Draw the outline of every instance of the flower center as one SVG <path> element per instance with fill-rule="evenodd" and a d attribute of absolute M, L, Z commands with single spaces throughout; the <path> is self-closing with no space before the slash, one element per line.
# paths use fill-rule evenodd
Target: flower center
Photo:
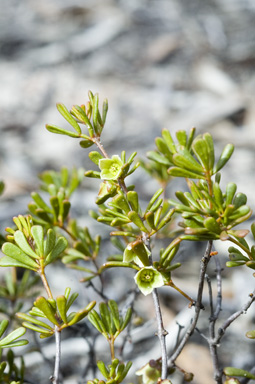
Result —
<path fill-rule="evenodd" d="M 143 271 L 142 271 L 141 275 L 141 279 L 143 282 L 147 282 L 147 283 L 152 281 L 154 277 L 154 272 L 151 270 L 145 270 Z"/>
<path fill-rule="evenodd" d="M 116 174 L 119 172 L 120 167 L 118 165 L 114 164 L 112 166 L 111 164 L 110 171 L 111 173 L 115 175 Z"/>

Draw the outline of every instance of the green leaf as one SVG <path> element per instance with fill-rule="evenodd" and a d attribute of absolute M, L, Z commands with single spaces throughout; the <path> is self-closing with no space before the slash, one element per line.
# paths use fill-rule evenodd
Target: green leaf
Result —
<path fill-rule="evenodd" d="M 254 239 L 255 241 L 255 222 L 251 224 L 251 232 Z"/>
<path fill-rule="evenodd" d="M 41 335 L 46 335 L 46 337 L 52 336 L 54 333 L 53 329 L 50 333 L 49 331 L 45 329 L 35 325 L 29 322 L 22 322 L 23 326 L 34 331 L 43 334 Z"/>
<path fill-rule="evenodd" d="M 241 193 L 237 193 L 234 198 L 233 201 L 233 203 L 236 209 L 246 204 L 247 200 L 247 196 L 245 194 Z"/>
<path fill-rule="evenodd" d="M 112 202 L 107 205 L 111 206 L 116 207 L 122 210 L 126 214 L 128 214 L 130 210 L 129 204 L 128 203 L 125 197 L 122 193 L 118 193 L 112 200 Z"/>
<path fill-rule="evenodd" d="M 101 318 L 94 309 L 89 313 L 88 318 L 88 319 L 93 326 L 101 333 L 103 334 L 104 332 L 106 333 L 108 332 L 104 329 L 104 325 Z"/>
<path fill-rule="evenodd" d="M 99 160 L 104 158 L 100 153 L 96 151 L 91 151 L 93 152 L 90 152 L 88 156 L 89 156 L 90 160 L 97 165 L 99 165 Z"/>
<path fill-rule="evenodd" d="M 5 319 L 1 321 L 0 326 L 0 336 L 1 338 L 7 328 L 9 323 L 9 321 Z"/>
<path fill-rule="evenodd" d="M 104 126 L 105 123 L 108 110 L 108 101 L 106 98 L 103 102 L 102 113 L 102 122 Z"/>
<path fill-rule="evenodd" d="M 219 170 L 223 168 L 226 163 L 227 163 L 231 156 L 234 150 L 234 145 L 232 144 L 227 144 L 223 150 L 221 154 L 220 158 L 215 166 L 213 170 L 213 174 L 217 173 Z"/>
<path fill-rule="evenodd" d="M 3 347 L 8 345 L 14 341 L 15 340 L 22 336 L 26 333 L 26 329 L 24 327 L 20 327 L 16 329 L 9 334 L 7 336 L 0 340 L 0 347 L 3 348 Z"/>
<path fill-rule="evenodd" d="M 123 373 L 125 368 L 125 364 L 124 363 L 120 363 L 117 368 L 117 371 L 115 379 L 117 382 L 119 381 L 121 376 L 122 376 Z"/>
<path fill-rule="evenodd" d="M 249 206 L 245 205 L 242 206 L 235 210 L 231 216 L 229 216 L 229 219 L 230 221 L 235 220 L 242 217 L 246 215 L 251 211 Z"/>
<path fill-rule="evenodd" d="M 74 292 L 76 293 L 72 293 L 72 294 L 69 299 L 68 298 L 67 305 L 66 304 L 67 312 L 68 310 L 71 306 L 78 296 L 78 293 Z"/>
<path fill-rule="evenodd" d="M 255 379 L 255 375 L 245 370 L 233 367 L 225 367 L 223 371 L 225 375 L 230 376 L 245 377 L 245 378 L 254 380 Z"/>
<path fill-rule="evenodd" d="M 38 259 L 39 257 L 32 249 L 28 243 L 26 238 L 23 232 L 19 230 L 14 233 L 14 239 L 16 243 L 23 252 L 35 259 Z"/>
<path fill-rule="evenodd" d="M 41 257 L 44 255 L 44 231 L 42 226 L 36 225 L 31 228 L 31 232 L 34 239 L 36 245 Z"/>
<path fill-rule="evenodd" d="M 156 229 L 155 222 L 154 224 L 155 216 L 154 212 L 149 211 L 149 213 L 148 211 L 145 215 L 145 218 L 147 222 L 150 227 L 150 228 L 155 229 Z"/>
<path fill-rule="evenodd" d="M 255 261 L 252 260 L 251 262 L 251 260 L 246 262 L 246 266 L 254 270 L 255 270 Z"/>
<path fill-rule="evenodd" d="M 53 249 L 49 254 L 46 259 L 46 263 L 48 264 L 52 262 L 67 248 L 68 244 L 68 243 L 67 239 L 63 237 L 59 237 L 55 246 Z"/>
<path fill-rule="evenodd" d="M 46 124 L 46 129 L 51 132 L 56 134 L 60 134 L 65 135 L 72 137 L 77 138 L 80 136 L 79 134 L 71 131 L 66 130 L 57 126 L 53 125 Z"/>
<path fill-rule="evenodd" d="M 47 236 L 45 241 L 44 244 L 44 249 L 43 254 L 47 256 L 52 250 L 54 248 L 56 240 L 56 235 L 54 230 L 50 228 L 47 232 Z"/>
<path fill-rule="evenodd" d="M 102 321 L 104 325 L 105 332 L 111 335 L 113 335 L 115 331 L 116 330 L 113 330 L 111 318 L 110 312 L 106 303 L 102 302 L 99 304 L 99 308 Z"/>
<path fill-rule="evenodd" d="M 59 326 L 59 324 L 57 320 L 56 321 L 55 313 L 52 307 L 48 302 L 43 296 L 39 296 L 34 303 L 35 307 L 39 308 L 42 311 L 49 321 L 58 326 Z"/>
<path fill-rule="evenodd" d="M 48 325 L 49 324 L 43 322 L 32 316 L 28 315 L 27 314 L 18 312 L 17 314 L 16 312 L 16 316 L 20 319 L 24 320 L 33 324 L 37 324 L 35 325 L 40 326 L 49 330 L 52 330 L 52 327 Z"/>
<path fill-rule="evenodd" d="M 175 209 L 170 209 L 160 222 L 157 228 L 159 230 L 165 226 L 168 222 L 170 222 L 171 219 L 175 211 Z"/>
<path fill-rule="evenodd" d="M 206 141 L 201 137 L 199 135 L 194 141 L 192 145 L 192 148 L 194 152 L 200 163 L 204 169 L 204 170 L 209 171 L 210 169 L 210 165 L 208 149 Z"/>
<path fill-rule="evenodd" d="M 224 203 L 223 199 L 223 195 L 220 187 L 218 183 L 213 183 L 213 192 L 215 201 L 217 205 L 221 212 L 223 211 L 223 203 Z"/>
<path fill-rule="evenodd" d="M 168 147 L 172 153 L 176 153 L 177 152 L 176 149 L 174 142 L 170 133 L 167 129 L 163 129 L 162 132 L 162 136 L 166 143 Z"/>
<path fill-rule="evenodd" d="M 93 128 L 89 119 L 85 112 L 80 106 L 76 105 L 74 106 L 73 106 L 71 110 L 71 114 L 76 117 L 79 121 L 86 125 L 87 125 L 89 132 L 90 136 L 93 136 Z"/>
<path fill-rule="evenodd" d="M 0 258 L 0 267 L 19 267 L 29 269 L 35 271 L 39 270 L 38 269 L 38 266 L 35 268 L 23 263 L 13 259 L 7 256 Z"/>
<path fill-rule="evenodd" d="M 80 141 L 80 143 L 79 143 L 82 148 L 87 148 L 91 147 L 94 143 L 92 140 L 88 139 Z"/>
<path fill-rule="evenodd" d="M 96 304 L 96 302 L 94 301 L 92 301 L 82 310 L 76 313 L 72 320 L 68 321 L 68 326 L 74 325 L 75 324 L 80 321 L 85 317 L 86 317 Z"/>
<path fill-rule="evenodd" d="M 187 143 L 187 135 L 186 131 L 182 130 L 180 130 L 176 132 L 176 137 L 180 145 L 185 147 Z"/>
<path fill-rule="evenodd" d="M 207 145 L 208 156 L 209 162 L 209 169 L 213 169 L 214 165 L 215 158 L 214 155 L 214 143 L 211 134 L 207 133 L 206 132 L 203 136 L 203 138 L 205 141 Z"/>
<path fill-rule="evenodd" d="M 162 155 L 154 151 L 151 151 L 147 152 L 147 155 L 148 159 L 155 161 L 160 164 L 168 166 L 170 165 L 170 163 L 168 159 Z"/>
<path fill-rule="evenodd" d="M 101 178 L 100 173 L 101 172 L 96 171 L 88 170 L 90 171 L 86 171 L 84 174 L 85 177 L 96 178 L 100 179 Z"/>
<path fill-rule="evenodd" d="M 121 330 L 120 329 L 120 319 L 118 307 L 117 303 L 113 300 L 109 300 L 108 305 L 111 311 L 113 321 L 115 325 L 117 331 Z"/>
<path fill-rule="evenodd" d="M 72 116 L 65 106 L 63 105 L 65 104 L 58 103 L 57 106 L 57 108 L 60 113 L 76 131 L 80 136 L 81 132 L 81 129 L 77 122 L 76 121 Z"/>
<path fill-rule="evenodd" d="M 241 260 L 236 260 L 238 261 L 227 261 L 226 264 L 227 267 L 235 267 L 240 266 L 245 264 L 245 261 Z"/>
<path fill-rule="evenodd" d="M 221 228 L 218 222 L 213 217 L 209 217 L 204 220 L 204 224 L 205 228 L 207 228 L 210 232 L 220 234 L 221 232 Z"/>
<path fill-rule="evenodd" d="M 131 206 L 133 210 L 137 212 L 138 214 L 139 210 L 139 205 L 138 196 L 137 192 L 133 191 L 129 191 L 128 193 L 127 191 L 127 199 Z"/>
<path fill-rule="evenodd" d="M 168 170 L 168 174 L 175 177 L 193 178 L 194 179 L 205 179 L 205 176 L 198 173 L 192 172 L 185 169 L 184 169 L 177 167 L 170 167 Z"/>
<path fill-rule="evenodd" d="M 172 160 L 172 154 L 168 147 L 166 143 L 162 138 L 158 137 L 155 140 L 156 145 L 159 151 L 163 154 L 169 159 Z"/>
<path fill-rule="evenodd" d="M 161 188 L 155 192 L 150 201 L 146 209 L 146 212 L 150 210 L 152 206 L 159 197 L 164 191 L 164 190 L 165 189 Z"/>
<path fill-rule="evenodd" d="M 99 133 L 97 129 L 97 125 L 99 118 L 99 112 L 98 107 L 99 99 L 98 94 L 95 94 L 93 100 L 93 122 L 94 128 L 96 132 L 96 134 L 99 134 L 100 132 Z"/>
<path fill-rule="evenodd" d="M 26 254 L 19 248 L 15 245 L 11 243 L 4 243 L 2 247 L 2 252 L 7 256 L 13 259 L 26 266 L 28 266 L 35 270 L 37 270 L 39 267 L 37 263 Z"/>
<path fill-rule="evenodd" d="M 110 378 L 109 371 L 105 365 L 106 364 L 102 361 L 100 359 L 97 363 L 98 368 L 102 374 L 106 379 L 109 379 Z"/>
<path fill-rule="evenodd" d="M 180 152 L 173 155 L 173 161 L 175 165 L 181 168 L 184 168 L 192 172 L 203 174 L 204 172 L 204 170 L 202 166 L 197 162 L 186 148 L 182 148 L 178 151 Z"/>
<path fill-rule="evenodd" d="M 33 192 L 32 191 L 31 196 L 37 205 L 37 206 L 41 208 L 46 212 L 51 213 L 52 211 L 50 207 L 48 207 L 48 206 L 45 202 L 37 192 Z"/>
<path fill-rule="evenodd" d="M 66 303 L 67 305 L 67 300 L 65 296 L 63 294 L 62 296 L 58 296 L 56 299 L 58 310 L 61 318 L 66 325 L 67 321 L 67 317 L 66 315 L 67 311 L 67 308 Z"/>
<path fill-rule="evenodd" d="M 124 320 L 121 326 L 121 331 L 123 331 L 129 323 L 131 319 L 132 315 L 132 309 L 130 308 L 128 308 L 126 313 L 125 316 Z"/>
<path fill-rule="evenodd" d="M 2 348 L 11 348 L 27 345 L 28 343 L 28 341 L 24 339 L 20 339 L 22 340 L 15 341 L 10 343 L 6 345 L 0 346 Z"/>
<path fill-rule="evenodd" d="M 148 233 L 148 229 L 144 226 L 142 219 L 140 217 L 137 212 L 133 211 L 130 211 L 128 214 L 128 218 L 142 231 L 146 233 Z"/>

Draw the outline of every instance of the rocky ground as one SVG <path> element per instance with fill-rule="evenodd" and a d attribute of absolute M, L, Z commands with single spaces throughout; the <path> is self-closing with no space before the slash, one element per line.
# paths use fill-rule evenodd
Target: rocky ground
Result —
<path fill-rule="evenodd" d="M 63 165 L 89 167 L 86 152 L 72 139 L 51 134 L 44 128 L 45 122 L 63 126 L 63 120 L 55 108 L 56 102 L 62 102 L 68 107 L 86 102 L 88 89 L 99 93 L 101 100 L 107 97 L 109 101 L 109 115 L 103 138 L 104 144 L 110 154 L 119 153 L 124 149 L 129 153 L 136 150 L 141 157 L 145 157 L 146 151 L 154 148 L 154 140 L 164 126 L 173 132 L 179 129 L 189 130 L 194 125 L 199 132 L 209 131 L 216 140 L 218 153 L 228 141 L 234 143 L 236 148 L 230 165 L 224 173 L 226 182 L 231 181 L 238 182 L 239 190 L 247 194 L 251 206 L 255 207 L 254 182 L 255 158 L 254 143 L 255 99 L 254 95 L 255 85 L 255 4 L 253 0 L 207 0 L 203 1 L 167 0 L 48 0 L 41 1 L 24 0 L 1 0 L 0 27 L 0 115 L 0 176 L 7 186 L 1 200 L 1 231 L 10 224 L 12 216 L 25 212 L 30 192 L 38 187 L 37 174 L 48 168 L 58 169 Z M 70 338 L 63 341 L 63 371 L 66 384 L 77 383 L 86 364 L 82 357 L 88 346 L 81 340 L 79 344 Z M 188 370 L 199 370 L 193 383 L 212 383 L 209 359 L 203 343 L 194 349 L 190 344 L 179 364 Z M 239 309 L 252 287 L 248 286 L 246 272 L 227 273 L 232 278 L 226 284 L 226 312 Z M 228 339 L 222 353 L 228 364 L 253 366 L 252 357 L 253 345 L 244 340 L 238 321 L 232 332 L 237 334 L 237 342 L 243 344 L 241 357 L 231 353 L 231 359 L 226 358 L 228 351 L 235 349 Z M 88 222 L 87 211 L 93 203 L 98 184 L 85 180 L 82 189 L 82 209 L 79 199 L 74 200 L 74 207 L 84 223 Z M 173 302 L 174 310 L 168 312 L 167 327 L 173 327 L 172 319 L 178 311 L 183 322 L 189 321 L 185 304 L 174 295 L 165 293 L 166 308 Z M 38 374 L 36 364 L 42 364 L 41 357 L 34 352 L 28 359 L 34 382 L 47 383 L 44 372 Z M 152 335 L 154 324 L 150 323 L 133 337 L 136 345 L 148 349 L 142 341 Z M 153 186 L 140 170 L 134 181 L 143 180 L 138 187 L 146 199 L 150 197 Z M 68 351 L 75 342 L 71 364 L 77 364 L 76 376 L 70 368 L 69 359 L 64 351 Z M 56 292 L 66 278 L 60 269 L 54 280 Z M 53 354 L 55 349 L 45 345 L 45 354 Z M 126 356 L 139 352 L 134 352 L 130 346 Z M 194 285 L 185 281 L 192 293 Z M 255 318 L 251 315 L 247 320 L 248 325 Z M 135 366 L 143 364 L 138 357 Z M 174 383 L 182 383 L 179 375 Z M 190 281 L 197 281 L 195 272 Z M 192 342 L 197 343 L 199 337 L 195 336 Z M 182 277 L 178 276 L 180 284 L 184 284 Z M 75 275 L 70 279 L 75 286 Z"/>

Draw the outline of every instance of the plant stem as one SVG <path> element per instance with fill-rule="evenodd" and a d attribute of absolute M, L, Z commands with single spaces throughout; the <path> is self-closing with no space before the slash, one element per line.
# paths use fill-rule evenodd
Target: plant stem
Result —
<path fill-rule="evenodd" d="M 248 301 L 241 309 L 230 316 L 218 330 L 218 335 L 214 341 L 214 342 L 218 344 L 221 340 L 226 331 L 226 330 L 231 324 L 234 321 L 240 316 L 246 312 L 255 300 L 255 291 L 254 289 L 253 293 L 249 294 L 250 297 Z"/>
<path fill-rule="evenodd" d="M 183 338 L 177 348 L 172 355 L 168 361 L 169 367 L 173 366 L 175 361 L 182 351 L 188 340 L 193 333 L 196 327 L 197 322 L 199 317 L 200 311 L 202 307 L 202 296 L 204 284 L 205 277 L 207 266 L 209 262 L 211 257 L 212 241 L 209 241 L 204 255 L 201 261 L 201 266 L 199 280 L 199 284 L 198 289 L 197 298 L 195 306 L 195 315 L 192 321 Z"/>
<path fill-rule="evenodd" d="M 162 362 L 161 380 L 165 380 L 167 377 L 167 358 L 166 343 L 165 338 L 167 334 L 167 332 L 164 328 L 161 310 L 159 301 L 158 292 L 156 288 L 152 291 L 152 293 L 153 301 L 156 314 L 157 324 L 158 328 L 157 335 L 159 339 L 161 348 Z"/>
<path fill-rule="evenodd" d="M 53 299 L 53 296 L 49 286 L 48 282 L 46 278 L 46 276 L 43 269 L 42 271 L 41 269 L 40 275 L 42 282 L 49 298 L 52 299 Z"/>
<path fill-rule="evenodd" d="M 114 342 L 115 340 L 113 336 L 110 340 L 109 338 L 110 349 L 111 353 L 111 360 L 114 360 L 115 359 L 115 355 Z"/>
<path fill-rule="evenodd" d="M 60 345 L 61 343 L 61 332 L 59 331 L 57 326 L 55 326 L 55 338 L 56 352 L 55 361 L 54 374 L 52 379 L 52 383 L 55 384 L 59 384 L 60 363 L 61 349 Z"/>
<path fill-rule="evenodd" d="M 96 137 L 94 137 L 92 141 L 95 143 L 105 158 L 109 158 L 109 157 L 102 144 L 100 140 L 100 138 Z"/>
<path fill-rule="evenodd" d="M 219 360 L 218 356 L 217 345 L 214 341 L 215 335 L 215 324 L 218 317 L 219 312 L 218 310 L 214 312 L 213 303 L 213 299 L 211 281 L 209 277 L 210 276 L 206 276 L 209 292 L 210 309 L 209 330 L 210 338 L 206 338 L 209 345 L 209 348 L 212 359 L 214 370 L 214 378 L 217 384 L 221 384 L 222 382 L 222 372 L 219 366 Z"/>
<path fill-rule="evenodd" d="M 155 288 L 152 292 L 152 296 L 156 315 L 157 325 L 158 328 L 157 335 L 159 339 L 161 349 L 162 363 L 161 380 L 165 380 L 167 377 L 167 356 L 166 343 L 165 338 L 168 333 L 167 332 L 164 328 L 163 320 L 161 310 L 157 289 Z M 142 238 L 145 245 L 151 253 L 150 240 L 147 234 L 143 232 L 142 234 Z M 152 264 L 152 256 L 150 256 L 150 261 Z"/>

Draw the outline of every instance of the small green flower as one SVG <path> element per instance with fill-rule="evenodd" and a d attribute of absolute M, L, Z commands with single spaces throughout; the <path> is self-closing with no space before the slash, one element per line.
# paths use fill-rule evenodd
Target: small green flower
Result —
<path fill-rule="evenodd" d="M 122 169 L 123 163 L 118 155 L 113 155 L 111 159 L 100 159 L 99 162 L 99 167 L 101 171 L 100 175 L 101 179 L 108 180 L 114 180 L 118 179 L 122 171 Z"/>
<path fill-rule="evenodd" d="M 140 270 L 135 276 L 134 278 L 140 290 L 144 295 L 148 295 L 152 292 L 154 288 L 160 287 L 164 285 L 164 280 L 162 274 L 155 269 L 154 267 L 150 266 L 149 267 L 145 267 Z"/>
<path fill-rule="evenodd" d="M 151 367 L 150 363 L 147 363 L 147 364 L 137 371 L 136 370 L 136 375 L 139 376 L 141 376 L 141 383 L 144 384 L 153 384 L 157 383 L 159 378 L 160 378 L 160 372 L 157 368 L 153 367 Z"/>

